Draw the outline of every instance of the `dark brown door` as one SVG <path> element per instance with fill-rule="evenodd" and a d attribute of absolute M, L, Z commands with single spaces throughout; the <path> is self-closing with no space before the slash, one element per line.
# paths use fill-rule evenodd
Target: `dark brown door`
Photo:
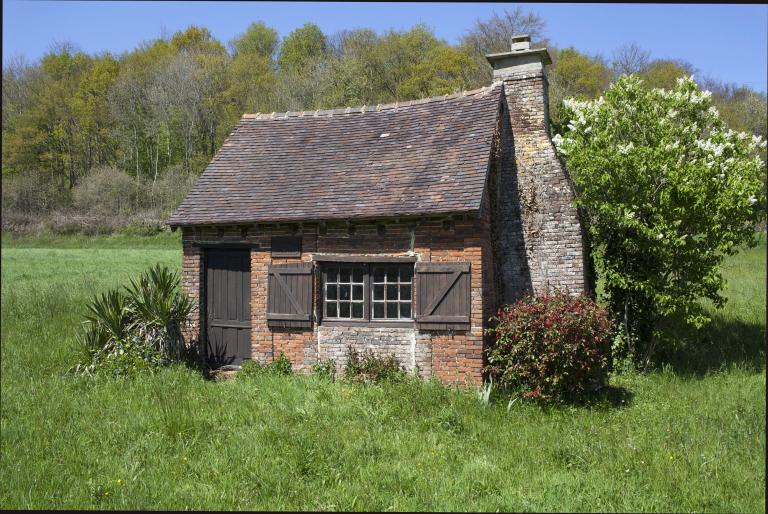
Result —
<path fill-rule="evenodd" d="M 230 364 L 239 365 L 243 359 L 251 358 L 250 287 L 250 253 L 248 249 L 211 249 L 206 252 L 205 260 L 206 266 L 206 283 L 207 329 L 206 358 L 211 366 L 220 366 Z"/>

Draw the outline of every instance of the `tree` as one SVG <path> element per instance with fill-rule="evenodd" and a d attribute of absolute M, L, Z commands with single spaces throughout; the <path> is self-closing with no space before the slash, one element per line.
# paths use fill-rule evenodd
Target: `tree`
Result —
<path fill-rule="evenodd" d="M 558 127 L 562 117 L 560 110 L 563 99 L 571 97 L 582 100 L 597 98 L 609 84 L 611 79 L 611 72 L 603 60 L 599 57 L 591 57 L 572 48 L 561 49 L 563 50 L 551 49 L 553 64 L 549 72 L 549 96 L 550 116 L 554 126 Z"/>
<path fill-rule="evenodd" d="M 516 35 L 527 34 L 531 37 L 532 47 L 547 47 L 547 41 L 544 35 L 546 26 L 545 20 L 536 13 L 517 7 L 511 11 L 505 10 L 501 14 L 494 12 L 488 20 L 476 20 L 471 28 L 463 37 L 459 46 L 472 57 L 475 63 L 471 80 L 471 87 L 480 87 L 486 85 L 490 81 L 492 69 L 485 58 L 485 54 L 507 52 L 511 50 L 511 38 Z"/>
<path fill-rule="evenodd" d="M 300 28 L 293 31 L 284 39 L 282 43 L 278 62 L 281 68 L 288 70 L 299 70 L 311 63 L 324 58 L 328 55 L 329 49 L 326 37 L 318 26 L 312 23 L 308 23 Z"/>
<path fill-rule="evenodd" d="M 308 23 L 287 35 L 280 45 L 278 61 L 279 70 L 273 107 L 273 111 L 290 110 L 307 110 L 328 107 L 324 102 L 328 86 L 331 84 L 329 62 L 331 58 L 331 50 L 326 38 L 320 28 L 314 24 Z"/>
<path fill-rule="evenodd" d="M 691 64 L 681 60 L 653 60 L 640 75 L 650 87 L 670 89 L 674 88 L 678 79 L 692 75 L 697 71 Z"/>
<path fill-rule="evenodd" d="M 553 139 L 560 154 L 565 158 L 577 189 L 576 203 L 585 213 L 596 271 L 604 278 L 607 303 L 621 325 L 628 353 L 638 357 L 641 343 L 646 360 L 658 339 L 657 322 L 664 317 L 679 317 L 697 327 L 707 322 L 698 300 L 706 297 L 719 307 L 725 303 L 720 266 L 725 256 L 736 253 L 740 245 L 755 245 L 755 224 L 762 218 L 765 206 L 762 178 L 764 164 L 755 152 L 766 144 L 760 137 L 728 129 L 712 104 L 711 93 L 701 91 L 692 78 L 680 78 L 671 90 L 648 88 L 635 76 L 620 77 L 597 101 L 566 100 L 563 113 L 568 121 L 567 130 Z"/>
<path fill-rule="evenodd" d="M 649 65 L 650 61 L 650 52 L 641 48 L 636 43 L 630 43 L 621 46 L 614 52 L 611 66 L 613 73 L 617 76 L 643 73 Z"/>
<path fill-rule="evenodd" d="M 257 55 L 271 61 L 276 53 L 278 42 L 278 35 L 276 31 L 262 22 L 251 23 L 244 33 L 240 34 L 232 40 L 229 44 L 233 57 L 244 55 Z"/>

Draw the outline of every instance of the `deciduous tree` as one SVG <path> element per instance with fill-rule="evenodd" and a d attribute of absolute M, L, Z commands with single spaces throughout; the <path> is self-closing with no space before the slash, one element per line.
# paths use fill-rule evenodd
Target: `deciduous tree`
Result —
<path fill-rule="evenodd" d="M 706 297 L 720 307 L 726 301 L 721 292 L 724 284 L 720 268 L 725 256 L 735 254 L 741 245 L 755 245 L 755 224 L 764 216 L 763 163 L 756 153 L 766 142 L 758 136 L 730 130 L 721 119 L 709 92 L 700 90 L 692 78 L 680 78 L 671 89 L 648 88 L 635 76 L 623 76 L 598 99 L 590 101 L 567 100 L 563 110 L 568 129 L 553 138 L 560 154 L 565 158 L 577 188 L 577 204 L 584 210 L 596 268 L 604 280 L 606 299 L 620 324 L 631 354 L 637 341 L 642 345 L 647 358 L 657 341 L 655 327 L 660 318 L 677 316 L 698 327 L 706 322 L 698 300 Z"/>

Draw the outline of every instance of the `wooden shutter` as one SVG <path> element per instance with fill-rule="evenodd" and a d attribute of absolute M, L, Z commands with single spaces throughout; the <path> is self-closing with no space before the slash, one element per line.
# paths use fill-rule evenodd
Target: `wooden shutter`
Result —
<path fill-rule="evenodd" d="M 271 253 L 272 257 L 287 258 L 301 258 L 301 246 L 302 238 L 293 236 L 273 236 L 271 239 Z"/>
<path fill-rule="evenodd" d="M 470 266 L 468 262 L 416 262 L 417 311 L 416 320 L 419 328 L 429 330 L 470 330 Z"/>
<path fill-rule="evenodd" d="M 274 265 L 269 266 L 268 275 L 267 324 L 272 327 L 310 327 L 312 314 L 312 263 L 293 263 L 292 264 Z"/>

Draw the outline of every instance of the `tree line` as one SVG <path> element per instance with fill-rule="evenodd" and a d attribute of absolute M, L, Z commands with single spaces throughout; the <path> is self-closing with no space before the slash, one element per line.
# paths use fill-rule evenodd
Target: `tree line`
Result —
<path fill-rule="evenodd" d="M 89 212 L 100 217 L 148 211 L 159 221 L 175 207 L 244 112 L 298 111 L 409 100 L 490 85 L 492 72 L 483 55 L 508 50 L 512 34 L 530 33 L 534 46 L 548 46 L 554 60 L 550 70 L 550 114 L 555 128 L 560 123 L 562 99 L 571 97 L 584 100 L 596 98 L 622 74 L 637 73 L 652 87 L 673 88 L 677 78 L 695 73 L 692 65 L 682 61 L 654 59 L 636 44 L 625 45 L 606 57 L 585 54 L 574 48 L 553 48 L 545 38 L 546 20 L 519 8 L 475 21 L 456 45 L 449 44 L 424 25 L 379 33 L 365 28 L 327 34 L 310 22 L 281 38 L 275 29 L 257 21 L 225 45 L 204 27 L 192 26 L 183 31 L 140 44 L 133 50 L 116 56 L 109 53 L 87 54 L 68 44 L 57 45 L 34 64 L 17 57 L 2 68 L 2 156 L 4 229 L 14 228 L 4 222 L 7 215 L 24 223 L 52 211 Z M 728 127 L 766 136 L 766 95 L 751 89 L 707 79 L 699 83 L 713 92 L 714 101 Z"/>

